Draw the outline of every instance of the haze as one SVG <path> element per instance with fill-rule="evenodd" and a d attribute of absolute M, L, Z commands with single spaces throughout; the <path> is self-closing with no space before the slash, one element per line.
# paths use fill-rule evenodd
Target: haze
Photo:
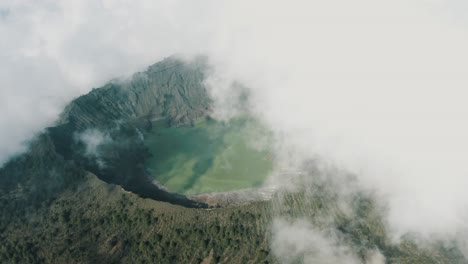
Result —
<path fill-rule="evenodd" d="M 231 84 L 234 80 L 250 88 L 254 113 L 286 140 L 283 144 L 299 153 L 298 160 L 318 156 L 358 175 L 362 186 L 375 190 L 389 206 L 389 222 L 396 234 L 412 231 L 424 234 L 455 235 L 464 230 L 468 203 L 467 185 L 468 143 L 467 106 L 468 63 L 468 25 L 463 16 L 466 5 L 460 1 L 401 1 L 334 0 L 330 1 L 237 1 L 233 2 L 203 1 L 192 2 L 184 1 L 64 1 L 8 1 L 0 3 L 0 134 L 0 162 L 26 149 L 24 143 L 42 128 L 51 124 L 69 100 L 116 77 L 122 78 L 176 52 L 188 58 L 196 54 L 206 54 L 216 70 L 207 82 L 216 101 L 217 118 L 228 118 L 235 109 L 225 109 L 227 98 L 234 92 Z"/>

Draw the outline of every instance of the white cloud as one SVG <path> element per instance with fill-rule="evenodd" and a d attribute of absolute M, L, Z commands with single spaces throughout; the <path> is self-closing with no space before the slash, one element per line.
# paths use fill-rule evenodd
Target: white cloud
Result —
<path fill-rule="evenodd" d="M 330 264 L 343 263 L 356 264 L 360 262 L 350 249 L 340 244 L 338 240 L 331 235 L 316 229 L 304 219 L 299 219 L 292 222 L 284 219 L 276 219 L 272 226 L 274 234 L 271 247 L 275 255 L 281 263 L 304 263 L 308 264 L 317 263 Z"/>
<path fill-rule="evenodd" d="M 424 233 L 455 234 L 464 220 L 460 213 L 468 207 L 464 186 L 468 183 L 465 166 L 468 162 L 468 126 L 465 121 L 468 111 L 466 104 L 468 79 L 468 62 L 466 24 L 457 24 L 444 9 L 439 11 L 440 2 L 422 1 L 338 1 L 302 1 L 286 2 L 272 1 L 250 4 L 238 1 L 227 7 L 231 15 L 222 14 L 224 19 L 219 39 L 220 45 L 213 49 L 212 55 L 219 68 L 219 73 L 244 82 L 248 87 L 252 87 L 255 109 L 262 118 L 301 153 L 308 157 L 318 155 L 358 174 L 365 187 L 376 188 L 390 199 L 390 222 L 395 232 L 419 231 Z"/>
<path fill-rule="evenodd" d="M 96 160 L 97 164 L 102 168 L 105 167 L 105 163 L 104 163 L 100 149 L 99 149 L 102 145 L 111 143 L 112 141 L 109 135 L 98 130 L 94 129 L 89 129 L 75 135 L 76 140 L 83 143 L 85 147 L 85 155 L 91 158 Z"/>
<path fill-rule="evenodd" d="M 7 1 L 0 4 L 1 15 L 0 28 L 0 162 L 23 149 L 21 143 L 43 127 L 51 123 L 68 100 L 114 77 L 126 76 L 172 53 L 207 53 L 217 68 L 217 80 L 237 80 L 251 88 L 254 109 L 261 119 L 287 140 L 281 144 L 290 146 L 303 157 L 319 156 L 358 174 L 362 183 L 378 190 L 389 199 L 390 223 L 397 234 L 411 230 L 427 233 L 455 234 L 465 223 L 462 213 L 468 208 L 468 195 L 464 189 L 468 182 L 466 165 L 468 161 L 468 107 L 465 101 L 468 96 L 468 45 L 467 24 L 459 13 L 466 5 L 458 1 L 402 0 L 260 1 L 104 1 L 45 1 Z M 226 92 L 213 92 L 221 103 Z"/>
<path fill-rule="evenodd" d="M 128 76 L 167 56 L 190 50 L 185 47 L 194 47 L 204 44 L 206 29 L 203 25 L 205 19 L 201 8 L 209 8 L 206 4 L 199 5 L 182 1 L 144 1 L 137 3 L 130 1 L 12 1 L 0 2 L 1 17 L 0 22 L 0 147 L 0 165 L 13 154 L 24 151 L 24 141 L 29 139 L 42 128 L 53 123 L 66 103 L 73 98 L 103 84 L 112 78 Z"/>
<path fill-rule="evenodd" d="M 98 130 L 94 129 L 89 129 L 81 133 L 76 136 L 77 139 L 85 144 L 85 148 L 86 154 L 96 156 L 98 155 L 98 147 L 103 144 L 107 143 L 111 141 L 110 137 L 106 134 L 103 133 Z"/>
<path fill-rule="evenodd" d="M 370 264 L 383 264 L 387 262 L 385 262 L 385 258 L 382 254 L 382 253 L 376 250 L 370 253 L 367 258 L 367 263 Z"/>

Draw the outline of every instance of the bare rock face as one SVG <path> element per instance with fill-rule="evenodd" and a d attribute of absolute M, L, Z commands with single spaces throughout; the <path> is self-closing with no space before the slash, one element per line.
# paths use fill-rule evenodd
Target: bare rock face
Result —
<path fill-rule="evenodd" d="M 210 107 L 210 100 L 204 85 L 204 81 L 207 69 L 206 59 L 200 57 L 191 62 L 186 63 L 171 57 L 149 67 L 147 71 L 135 74 L 131 80 L 120 82 L 112 82 L 72 101 L 66 108 L 57 124 L 71 124 L 74 128 L 81 129 L 93 127 L 105 127 L 121 121 L 138 118 L 165 118 L 173 125 L 185 125 L 196 119 L 207 115 Z"/>
<path fill-rule="evenodd" d="M 270 200 L 272 197 L 275 191 L 273 188 L 268 188 L 267 187 L 263 188 L 249 189 L 235 191 L 225 192 L 219 192 L 207 193 L 192 195 L 187 196 L 189 199 L 203 203 L 213 207 L 237 206 L 254 202 Z"/>
<path fill-rule="evenodd" d="M 157 118 L 165 119 L 170 125 L 176 126 L 190 124 L 195 120 L 208 115 L 211 101 L 204 85 L 207 68 L 206 58 L 200 57 L 188 63 L 171 57 L 149 67 L 145 72 L 137 73 L 129 80 L 111 82 L 100 88 L 93 89 L 90 93 L 76 98 L 67 106 L 54 127 L 47 128 L 43 134 L 34 139 L 29 151 L 5 164 L 4 168 L 0 168 L 0 193 L 8 193 L 12 190 L 16 190 L 18 186 L 25 195 L 48 198 L 61 189 L 69 185 L 70 179 L 80 179 L 84 173 L 90 172 L 106 182 L 120 185 L 124 188 L 141 196 L 191 207 L 206 207 L 206 205 L 190 200 L 184 196 L 170 193 L 151 183 L 144 166 L 144 161 L 151 155 L 141 139 L 140 130 Z M 76 137 L 88 130 L 95 130 L 105 135 L 107 140 L 96 148 L 97 154 L 89 155 L 86 150 L 86 145 Z M 49 191 L 52 195 L 43 195 Z"/>

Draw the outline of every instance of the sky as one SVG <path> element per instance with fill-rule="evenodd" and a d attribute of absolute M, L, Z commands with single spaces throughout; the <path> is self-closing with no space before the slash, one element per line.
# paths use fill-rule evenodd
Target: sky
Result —
<path fill-rule="evenodd" d="M 465 230 L 468 204 L 468 193 L 464 190 L 468 183 L 468 103 L 468 49 L 468 22 L 465 15 L 468 5 L 462 0 L 397 0 L 261 1 L 124 1 L 22 1 L 0 0 L 0 163 L 25 150 L 26 142 L 45 127 L 52 124 L 68 101 L 114 78 L 124 78 L 172 54 L 182 54 L 188 57 L 197 54 L 207 54 L 216 70 L 207 82 L 216 101 L 223 102 L 232 91 L 231 81 L 239 81 L 251 90 L 254 113 L 287 141 L 283 144 L 294 149 L 300 159 L 318 156 L 358 175 L 362 186 L 378 191 L 390 207 L 388 223 L 397 235 L 413 230 L 424 234 L 455 235 Z M 220 118 L 231 113 L 217 104 Z"/>

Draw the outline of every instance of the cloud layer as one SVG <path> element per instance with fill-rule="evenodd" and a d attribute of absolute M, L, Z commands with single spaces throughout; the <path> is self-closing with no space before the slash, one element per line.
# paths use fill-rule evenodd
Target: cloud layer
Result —
<path fill-rule="evenodd" d="M 219 23 L 226 31 L 219 30 L 218 45 L 211 52 L 220 74 L 242 82 L 252 89 L 254 110 L 302 157 L 319 157 L 357 174 L 365 187 L 377 189 L 388 201 L 390 209 L 389 221 L 397 234 L 412 231 L 453 235 L 464 228 L 468 198 L 463 189 L 467 182 L 465 165 L 468 161 L 468 126 L 464 120 L 468 115 L 468 108 L 465 103 L 468 67 L 468 53 L 464 47 L 468 44 L 467 27 L 452 10 L 462 7 L 457 2 L 428 1 L 337 1 L 297 1 L 290 3 L 272 1 L 249 5 L 238 2 L 227 7 L 229 14 L 223 13 L 223 23 Z"/>
<path fill-rule="evenodd" d="M 176 1 L 143 1 L 137 4 L 130 1 L 51 1 L 46 0 L 37 2 L 21 1 L 1 1 L 0 6 L 0 69 L 0 165 L 13 154 L 24 151 L 24 141 L 29 139 L 43 127 L 52 123 L 68 101 L 75 97 L 103 84 L 113 78 L 128 76 L 172 54 L 187 52 L 206 41 L 200 32 L 204 27 L 192 27 L 192 22 L 203 23 L 204 17 L 202 8 L 207 5 L 198 5 Z"/>
<path fill-rule="evenodd" d="M 317 156 L 358 174 L 364 186 L 377 189 L 389 201 L 391 226 L 399 233 L 413 230 L 426 233 L 454 234 L 464 227 L 468 197 L 464 188 L 468 183 L 466 164 L 468 164 L 468 107 L 466 103 L 468 79 L 468 25 L 460 11 L 466 9 L 466 5 L 457 1 L 418 0 L 414 1 L 337 0 L 325 1 L 239 1 L 229 2 L 209 1 L 70 1 L 7 1 L 0 4 L 0 147 L 0 162 L 23 150 L 23 143 L 45 126 L 51 124 L 67 101 L 115 77 L 126 76 L 173 53 L 188 54 L 208 54 L 217 71 L 209 82 L 216 99 L 222 103 L 233 79 L 249 87 L 255 113 L 287 141 L 286 145 L 300 155 L 299 159 Z"/>

